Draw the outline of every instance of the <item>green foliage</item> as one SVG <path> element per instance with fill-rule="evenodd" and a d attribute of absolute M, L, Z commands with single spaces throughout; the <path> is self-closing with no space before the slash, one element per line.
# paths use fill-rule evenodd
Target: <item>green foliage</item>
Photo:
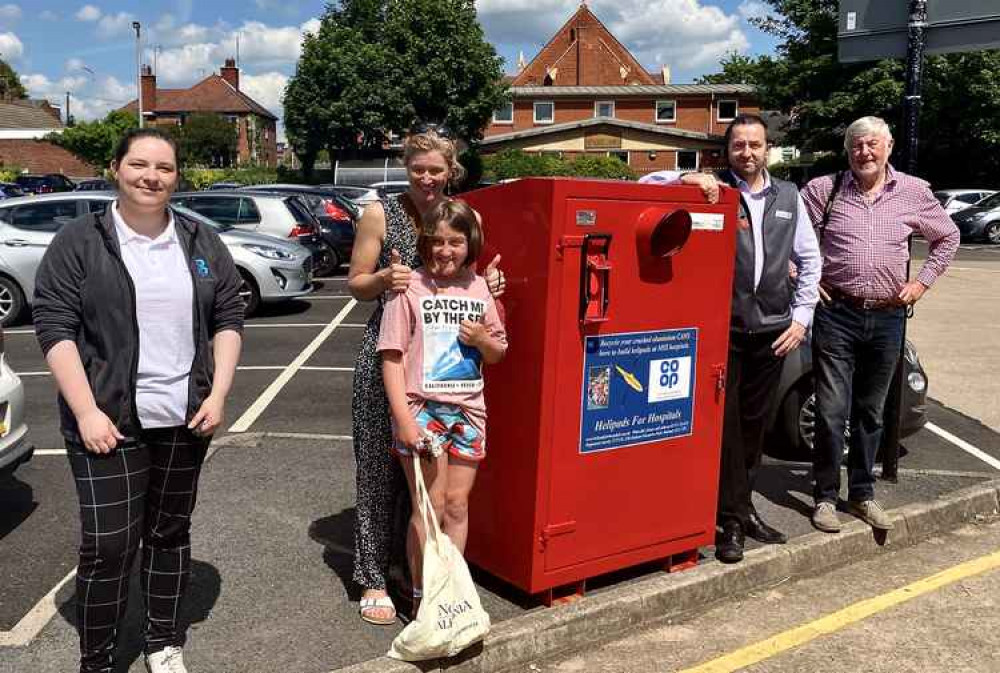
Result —
<path fill-rule="evenodd" d="M 124 133 L 138 125 L 138 119 L 135 114 L 122 111 L 112 111 L 102 120 L 90 122 L 82 122 L 59 133 L 48 134 L 44 139 L 68 150 L 87 163 L 96 167 L 108 167 L 112 161 L 114 149 Z"/>
<path fill-rule="evenodd" d="M 525 152 L 521 150 L 507 149 L 483 158 L 485 176 L 494 180 L 501 180 L 524 177 L 568 176 L 610 179 L 632 180 L 636 178 L 635 173 L 624 163 L 616 158 L 603 156 L 583 155 L 570 160 L 565 160 L 555 155 Z"/>
<path fill-rule="evenodd" d="M 221 115 L 206 113 L 195 113 L 186 118 L 183 125 L 167 127 L 177 143 L 182 164 L 206 167 L 227 167 L 235 164 L 237 153 L 237 130 L 234 124 Z"/>
<path fill-rule="evenodd" d="M 265 167 L 249 167 L 245 168 L 202 168 L 184 169 L 183 176 L 186 183 L 184 189 L 201 190 L 217 182 L 232 182 L 244 185 L 269 184 L 278 182 L 280 178 L 278 170 Z"/>
<path fill-rule="evenodd" d="M 23 85 L 17 72 L 11 67 L 7 61 L 0 59 L 0 96 L 15 99 L 24 99 L 28 98 L 28 93 Z"/>
<path fill-rule="evenodd" d="M 479 138 L 494 109 L 504 100 L 502 61 L 485 39 L 471 0 L 345 0 L 327 6 L 318 33 L 305 36 L 301 56 L 284 95 L 285 123 L 288 137 L 309 175 L 320 151 L 327 148 L 332 156 L 352 156 L 381 149 L 388 133 L 404 134 L 417 120 L 446 124 L 461 137 L 472 140 Z"/>
<path fill-rule="evenodd" d="M 21 168 L 10 166 L 5 166 L 0 169 L 0 182 L 14 182 L 17 177 L 23 172 Z"/>
<path fill-rule="evenodd" d="M 461 153 L 458 158 L 459 163 L 462 165 L 466 172 L 465 177 L 461 184 L 457 186 L 456 192 L 464 192 L 477 187 L 483 176 L 484 168 L 483 158 L 476 149 L 470 147 Z"/>
<path fill-rule="evenodd" d="M 884 60 L 872 63 L 842 64 L 837 61 L 837 0 L 764 0 L 773 12 L 771 18 L 753 21 L 758 27 L 780 39 L 776 56 L 749 57 L 732 55 L 724 59 L 722 72 L 702 78 L 712 83 L 745 82 L 757 86 L 762 109 L 781 110 L 792 114 L 787 141 L 806 151 L 833 151 L 843 156 L 843 132 L 851 121 L 868 114 L 883 117 L 893 129 L 898 147 L 894 159 L 898 164 L 903 125 L 901 100 L 904 88 L 905 65 L 899 60 Z M 1000 97 L 1000 50 L 983 50 L 927 57 L 924 70 L 923 103 L 920 122 L 919 173 L 938 187 L 986 185 L 993 184 L 1000 169 L 1000 115 L 996 115 L 996 102 Z"/>

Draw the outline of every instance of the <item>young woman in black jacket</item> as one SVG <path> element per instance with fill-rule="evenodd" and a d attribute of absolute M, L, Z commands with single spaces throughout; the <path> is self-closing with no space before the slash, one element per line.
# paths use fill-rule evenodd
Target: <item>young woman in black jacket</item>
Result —
<path fill-rule="evenodd" d="M 82 534 L 77 580 L 77 614 L 81 651 L 81 673 L 113 672 L 115 647 L 126 605 L 130 572 L 136 552 L 142 548 L 141 583 L 146 604 L 145 647 L 147 669 L 154 673 L 185 673 L 178 615 L 190 572 L 190 517 L 195 505 L 198 477 L 211 437 L 223 420 L 225 399 L 232 382 L 241 347 L 243 314 L 239 274 L 216 232 L 167 208 L 179 176 L 176 147 L 168 135 L 153 128 L 128 132 L 116 150 L 113 164 L 119 196 L 103 213 L 92 214 L 65 225 L 49 247 L 37 274 L 33 315 L 39 342 L 59 389 L 63 432 L 79 498 Z"/>

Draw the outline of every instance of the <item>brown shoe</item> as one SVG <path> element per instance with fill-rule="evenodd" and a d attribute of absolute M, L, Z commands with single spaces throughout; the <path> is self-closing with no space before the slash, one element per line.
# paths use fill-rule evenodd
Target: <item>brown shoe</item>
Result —
<path fill-rule="evenodd" d="M 847 507 L 847 511 L 861 519 L 876 529 L 887 531 L 893 529 L 893 525 L 888 514 L 884 510 L 878 502 L 873 499 L 861 501 L 849 501 Z"/>
<path fill-rule="evenodd" d="M 824 501 L 817 504 L 811 518 L 812 523 L 814 527 L 821 531 L 829 533 L 838 533 L 841 529 L 841 523 L 837 515 L 835 507 L 833 503 Z"/>

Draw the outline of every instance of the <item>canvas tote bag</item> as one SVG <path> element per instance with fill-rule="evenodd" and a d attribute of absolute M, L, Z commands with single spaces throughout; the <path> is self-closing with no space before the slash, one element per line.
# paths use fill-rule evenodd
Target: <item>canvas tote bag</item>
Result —
<path fill-rule="evenodd" d="M 490 617 L 483 609 L 465 560 L 451 541 L 440 529 L 427 492 L 417 454 L 414 451 L 415 482 L 426 538 L 423 550 L 423 597 L 416 617 L 393 641 L 387 656 L 406 661 L 415 661 L 454 656 L 471 645 L 482 640 L 490 630 Z"/>

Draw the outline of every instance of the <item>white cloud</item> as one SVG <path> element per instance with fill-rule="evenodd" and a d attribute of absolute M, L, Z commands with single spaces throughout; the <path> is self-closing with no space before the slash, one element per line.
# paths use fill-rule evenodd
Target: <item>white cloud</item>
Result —
<path fill-rule="evenodd" d="M 66 61 L 65 66 L 66 71 L 71 72 L 82 70 L 86 67 L 85 63 L 82 59 L 76 58 L 71 58 Z"/>
<path fill-rule="evenodd" d="M 215 69 L 222 65 L 222 61 L 216 62 L 214 55 L 217 49 L 217 45 L 210 43 L 199 43 L 164 50 L 157 55 L 157 86 L 184 84 L 189 84 L 208 75 Z M 151 60 L 152 56 L 151 52 L 147 52 L 146 60 Z"/>
<path fill-rule="evenodd" d="M 24 50 L 23 44 L 16 34 L 10 32 L 0 33 L 0 53 L 5 61 L 18 61 L 23 56 Z"/>
<path fill-rule="evenodd" d="M 766 18 L 772 15 L 772 8 L 760 0 L 744 0 L 739 6 L 738 11 L 741 17 L 748 20 L 754 18 Z"/>
<path fill-rule="evenodd" d="M 102 11 L 95 6 L 89 4 L 82 7 L 75 15 L 77 20 L 85 22 L 96 22 L 102 17 Z"/>
<path fill-rule="evenodd" d="M 129 34 L 132 30 L 132 23 L 135 18 L 132 14 L 125 12 L 120 12 L 116 14 L 106 14 L 98 19 L 96 32 L 97 36 L 102 39 L 109 39 Z"/>
<path fill-rule="evenodd" d="M 697 71 L 717 63 L 728 52 L 745 50 L 750 46 L 738 15 L 725 13 L 721 8 L 704 4 L 704 0 L 591 0 L 588 4 L 592 11 L 644 66 L 651 69 L 660 64 L 668 64 L 676 71 Z M 497 44 L 526 45 L 526 56 L 530 59 L 574 13 L 579 7 L 577 0 L 478 0 L 476 5 L 488 39 Z M 533 44 L 535 52 L 528 52 Z"/>
<path fill-rule="evenodd" d="M 279 72 L 268 72 L 257 75 L 249 75 L 241 74 L 240 81 L 240 89 L 260 104 L 277 116 L 281 116 L 283 108 L 281 102 L 289 77 Z"/>
<path fill-rule="evenodd" d="M 4 4 L 0 6 L 0 22 L 9 23 L 15 22 L 22 17 L 22 10 L 18 5 L 12 4 Z"/>
<path fill-rule="evenodd" d="M 120 108 L 136 97 L 136 90 L 134 84 L 124 84 L 111 75 L 96 79 L 83 75 L 69 75 L 56 80 L 51 79 L 44 75 L 35 73 L 21 76 L 21 81 L 32 97 L 46 99 L 60 107 L 64 105 L 66 91 L 71 93 L 71 113 L 77 120 L 90 120 L 103 118 L 109 111 Z"/>

